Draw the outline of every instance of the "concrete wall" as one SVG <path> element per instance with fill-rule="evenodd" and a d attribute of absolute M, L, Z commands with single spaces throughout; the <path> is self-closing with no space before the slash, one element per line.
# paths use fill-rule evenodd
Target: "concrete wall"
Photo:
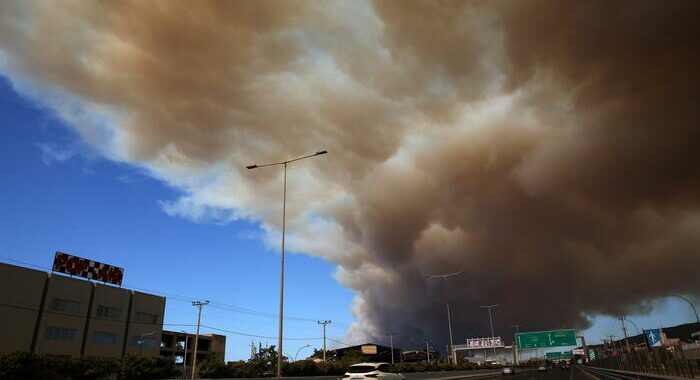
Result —
<path fill-rule="evenodd" d="M 121 356 L 124 344 L 131 291 L 101 284 L 96 284 L 92 305 L 91 314 L 85 346 L 84 356 L 105 356 L 110 357 Z M 120 311 L 118 316 L 102 315 L 97 314 L 99 309 L 105 310 L 105 307 Z M 103 336 L 106 334 L 114 334 L 115 338 L 114 343 L 102 341 L 98 341 L 99 335 Z"/>
<path fill-rule="evenodd" d="M 162 330 L 162 326 L 165 306 L 165 299 L 166 298 L 134 291 L 133 295 L 131 311 L 126 337 L 127 341 L 126 350 L 126 354 L 159 355 Z M 146 338 L 153 338 L 154 345 L 151 347 L 141 346 L 135 342 L 140 339 L 143 334 L 150 334 L 154 333 Z M 156 315 L 155 321 L 145 321 L 142 319 L 145 314 Z"/>
<path fill-rule="evenodd" d="M 0 351 L 9 351 L 14 350 L 29 351 L 37 319 L 45 284 L 47 280 L 47 273 L 26 268 L 0 263 L 0 324 L 2 328 L 0 332 Z"/>
<path fill-rule="evenodd" d="M 118 357 L 128 354 L 159 355 L 160 345 L 166 298 L 91 282 L 86 280 L 0 263 L 0 351 L 31 351 L 34 340 L 34 352 L 78 356 L 95 356 Z M 151 333 L 152 346 L 144 345 L 142 352 L 137 341 L 146 333 Z M 118 315 L 99 315 L 100 306 L 113 308 L 113 312 L 118 309 Z"/>
<path fill-rule="evenodd" d="M 77 356 L 81 354 L 82 341 L 87 319 L 87 315 L 92 289 L 92 283 L 63 276 L 52 274 L 49 278 L 49 282 L 44 305 L 44 312 L 41 317 L 41 321 L 37 337 L 36 353 L 60 354 Z M 68 341 L 48 339 L 47 334 L 50 328 L 65 328 L 75 330 L 74 338 Z M 79 309 L 74 312 L 69 312 L 58 310 L 54 307 L 55 300 L 64 300 L 79 303 Z"/>

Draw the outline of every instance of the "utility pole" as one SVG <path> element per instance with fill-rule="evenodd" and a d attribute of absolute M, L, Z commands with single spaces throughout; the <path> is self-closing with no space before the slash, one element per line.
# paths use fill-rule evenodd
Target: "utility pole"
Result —
<path fill-rule="evenodd" d="M 316 153 L 279 162 L 268 163 L 259 165 L 255 164 L 246 166 L 246 169 L 250 170 L 265 167 L 283 165 L 284 169 L 283 196 L 282 225 L 281 248 L 280 273 L 280 288 L 279 311 L 278 334 L 278 345 L 277 372 L 277 378 L 281 378 L 282 374 L 283 342 L 284 288 L 285 243 L 286 219 L 287 168 L 289 164 L 301 160 L 329 153 L 324 150 Z"/>
<path fill-rule="evenodd" d="M 518 365 L 517 338 L 516 338 L 519 331 L 519 327 L 523 327 L 525 325 L 519 324 L 514 324 L 516 325 L 509 325 L 515 329 L 515 332 L 513 344 L 514 357 L 515 365 Z"/>
<path fill-rule="evenodd" d="M 430 354 L 429 349 L 430 351 L 429 344 L 430 340 L 428 339 L 425 340 L 426 346 L 426 356 L 427 362 L 429 365 L 430 361 Z"/>
<path fill-rule="evenodd" d="M 454 365 L 458 364 L 457 363 L 456 353 L 454 349 L 452 332 L 451 323 L 451 315 L 450 310 L 449 303 L 446 296 L 446 277 L 461 275 L 465 273 L 461 271 L 459 272 L 451 273 L 439 275 L 426 275 L 426 278 L 442 278 L 443 282 L 442 285 L 443 297 L 446 307 L 448 324 L 450 349 L 451 352 L 450 357 Z"/>
<path fill-rule="evenodd" d="M 393 339 L 394 333 L 387 333 L 386 336 L 388 336 L 390 338 L 391 356 L 391 363 L 394 364 L 394 354 Z"/>
<path fill-rule="evenodd" d="M 317 323 L 322 325 L 323 327 L 323 362 L 326 362 L 326 325 L 331 323 L 331 321 L 329 320 L 325 320 L 323 321 L 317 321 Z"/>
<path fill-rule="evenodd" d="M 489 312 L 489 316 L 491 331 L 491 336 L 492 338 L 495 337 L 493 326 L 491 309 L 494 307 L 498 307 L 500 305 L 498 304 L 492 304 L 494 305 L 479 306 L 482 308 L 487 308 Z M 494 356 L 494 360 L 496 360 L 496 350 L 494 346 L 493 350 Z"/>
<path fill-rule="evenodd" d="M 625 323 L 624 322 L 625 318 L 623 315 L 619 315 L 618 317 L 621 323 L 625 340 L 626 346 L 628 353 L 632 352 L 631 351 L 628 339 Z"/>
<path fill-rule="evenodd" d="M 192 372 L 191 379 L 195 379 L 196 363 L 197 359 L 198 341 L 200 329 L 201 319 L 202 308 L 210 303 L 209 301 L 199 302 L 201 301 L 195 301 L 191 304 L 198 307 L 198 316 L 197 327 L 194 346 L 193 359 Z"/>

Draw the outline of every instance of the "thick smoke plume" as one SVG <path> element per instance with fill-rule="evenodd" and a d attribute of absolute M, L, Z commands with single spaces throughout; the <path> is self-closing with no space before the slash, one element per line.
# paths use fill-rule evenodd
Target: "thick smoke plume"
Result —
<path fill-rule="evenodd" d="M 270 240 L 277 242 L 280 206 L 268 199 L 279 199 L 280 171 L 244 172 L 247 164 L 327 149 L 332 155 L 292 167 L 289 218 L 292 248 L 338 264 L 337 280 L 358 294 L 353 310 L 359 321 L 347 333 L 357 341 L 381 337 L 392 330 L 404 346 L 428 335 L 438 342 L 445 334 L 439 280 L 425 280 L 424 275 L 463 270 L 466 275 L 449 279 L 448 295 L 452 301 L 456 339 L 488 333 L 481 304 L 500 303 L 495 324 L 503 336 L 513 322 L 532 328 L 587 327 L 591 315 L 638 311 L 649 301 L 673 291 L 699 295 L 700 229 L 700 5 L 699 1 L 384 1 L 342 1 L 123 1 L 1 2 L 0 7 L 0 49 L 4 74 L 21 90 L 57 111 L 90 144 L 112 159 L 139 164 L 187 195 L 163 205 L 166 212 L 195 219 L 246 218 L 262 222 Z"/>

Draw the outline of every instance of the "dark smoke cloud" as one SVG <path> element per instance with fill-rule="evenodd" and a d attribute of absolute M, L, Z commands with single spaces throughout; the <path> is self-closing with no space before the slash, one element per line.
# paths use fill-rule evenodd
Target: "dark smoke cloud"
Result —
<path fill-rule="evenodd" d="M 483 304 L 500 303 L 494 323 L 503 336 L 511 323 L 521 323 L 531 328 L 588 327 L 590 316 L 649 310 L 649 301 L 671 292 L 700 293 L 697 272 L 700 218 L 700 115 L 697 92 L 700 87 L 700 5 L 697 1 L 571 2 L 545 1 L 469 2 L 465 1 L 289 2 L 7 2 L 0 5 L 0 42 L 5 74 L 65 118 L 90 143 L 109 157 L 142 165 L 188 195 L 164 205 L 165 212 L 192 218 L 212 218 L 221 210 L 262 222 L 272 242 L 278 232 L 278 207 L 266 200 L 277 196 L 280 178 L 273 171 L 250 177 L 241 169 L 252 160 L 277 159 L 280 152 L 303 153 L 325 148 L 334 155 L 294 168 L 290 203 L 291 247 L 338 264 L 337 280 L 358 293 L 353 310 L 359 322 L 348 330 L 350 340 L 381 339 L 388 330 L 397 333 L 402 345 L 413 345 L 426 336 L 444 344 L 445 330 L 439 281 L 425 279 L 424 275 L 464 270 L 466 275 L 448 281 L 457 338 L 488 334 Z"/>

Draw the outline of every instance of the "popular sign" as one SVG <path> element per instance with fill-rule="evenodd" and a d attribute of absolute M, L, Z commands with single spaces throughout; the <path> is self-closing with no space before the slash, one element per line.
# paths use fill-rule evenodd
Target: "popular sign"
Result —
<path fill-rule="evenodd" d="M 114 266 L 86 259 L 60 252 L 56 252 L 53 265 L 53 271 L 82 277 L 105 282 L 121 286 L 124 272 L 124 269 Z"/>
<path fill-rule="evenodd" d="M 475 338 L 467 339 L 467 349 L 476 349 L 493 348 L 504 347 L 501 337 L 490 337 L 488 338 Z"/>
<path fill-rule="evenodd" d="M 568 330 L 559 330 L 535 332 L 520 333 L 516 334 L 516 343 L 518 349 L 539 348 L 551 347 L 572 346 L 577 346 L 575 330 L 572 329 Z"/>

